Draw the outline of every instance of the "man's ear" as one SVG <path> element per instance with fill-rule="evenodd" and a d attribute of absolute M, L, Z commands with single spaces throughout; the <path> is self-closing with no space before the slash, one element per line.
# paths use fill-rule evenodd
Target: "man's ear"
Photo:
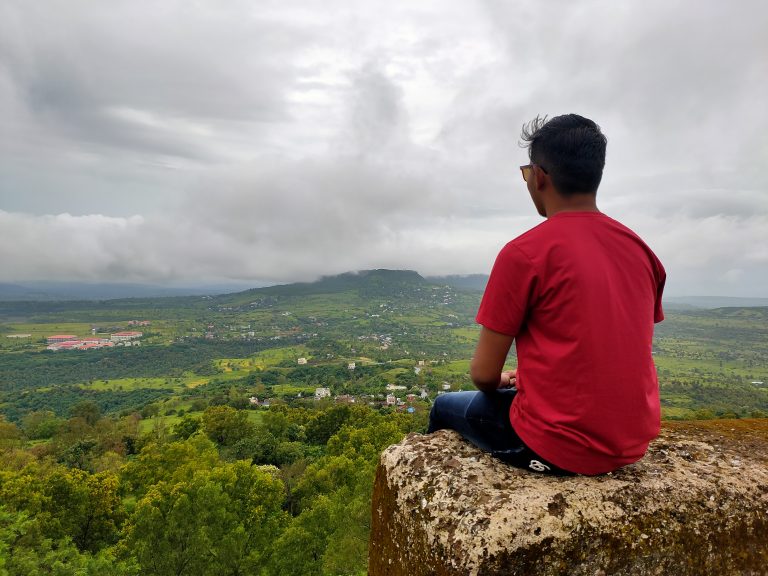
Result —
<path fill-rule="evenodd" d="M 535 171 L 534 169 L 535 179 L 535 184 L 537 189 L 542 189 L 546 187 L 549 177 L 538 165 L 535 165 Z"/>

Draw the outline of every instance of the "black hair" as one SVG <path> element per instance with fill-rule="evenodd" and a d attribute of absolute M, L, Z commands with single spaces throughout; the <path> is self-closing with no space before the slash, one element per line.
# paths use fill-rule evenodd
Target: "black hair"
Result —
<path fill-rule="evenodd" d="M 549 175 L 555 188 L 564 196 L 579 194 L 595 194 L 601 181 L 605 160 L 607 141 L 596 122 L 575 114 L 569 114 L 554 117 L 549 120 L 538 116 L 522 127 L 520 147 L 527 147 L 530 160 L 544 169 Z"/>

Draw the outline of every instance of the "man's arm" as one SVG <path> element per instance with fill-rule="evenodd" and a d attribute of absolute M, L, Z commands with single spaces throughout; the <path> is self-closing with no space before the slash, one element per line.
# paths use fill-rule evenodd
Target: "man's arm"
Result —
<path fill-rule="evenodd" d="M 512 344 L 514 337 L 491 330 L 481 325 L 481 331 L 476 350 L 470 366 L 470 376 L 476 387 L 482 391 L 491 391 L 503 387 L 514 385 L 515 371 L 501 373 L 506 360 L 507 355 Z"/>

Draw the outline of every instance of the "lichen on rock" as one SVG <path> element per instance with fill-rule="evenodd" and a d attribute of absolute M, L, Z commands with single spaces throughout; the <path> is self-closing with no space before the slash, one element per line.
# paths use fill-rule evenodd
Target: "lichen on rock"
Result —
<path fill-rule="evenodd" d="M 452 431 L 441 431 L 427 436 L 412 434 L 382 453 L 374 488 L 368 573 L 373 576 L 472 575 L 680 575 L 768 575 L 768 420 L 667 423 L 642 460 L 610 474 L 594 477 L 551 477 L 513 468 L 478 450 Z"/>

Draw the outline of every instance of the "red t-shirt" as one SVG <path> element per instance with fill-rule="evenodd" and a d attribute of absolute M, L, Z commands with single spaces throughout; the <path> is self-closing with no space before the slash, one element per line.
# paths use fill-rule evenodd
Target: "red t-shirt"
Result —
<path fill-rule="evenodd" d="M 515 431 L 532 450 L 563 469 L 582 474 L 600 474 L 639 460 L 660 428 L 660 410 L 657 377 L 651 354 L 654 323 L 663 320 L 661 300 L 666 275 L 660 260 L 634 232 L 600 212 L 560 212 L 507 244 L 497 257 L 476 318 L 486 328 L 515 337 L 518 360 L 517 393 L 509 414 Z"/>

